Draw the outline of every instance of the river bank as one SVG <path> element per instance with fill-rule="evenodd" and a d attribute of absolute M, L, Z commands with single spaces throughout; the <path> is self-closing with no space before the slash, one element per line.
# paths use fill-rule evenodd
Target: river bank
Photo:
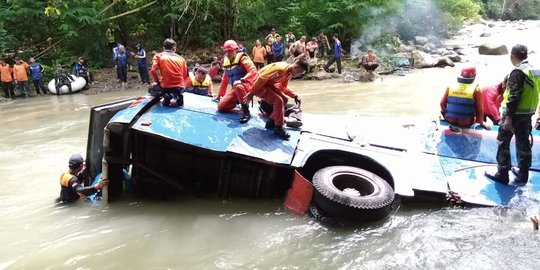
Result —
<path fill-rule="evenodd" d="M 327 62 L 329 58 L 310 60 L 310 72 L 304 75 L 303 80 L 320 80 L 337 79 L 348 83 L 355 82 L 368 83 L 381 80 L 395 80 L 396 77 L 407 76 L 425 69 L 448 69 L 451 76 L 458 73 L 451 68 L 466 65 L 475 65 L 479 70 L 478 75 L 483 84 L 494 84 L 512 68 L 507 60 L 500 57 L 506 55 L 512 46 L 518 41 L 540 27 L 540 21 L 486 21 L 482 20 L 478 22 L 469 22 L 455 35 L 447 39 L 441 39 L 431 36 L 418 36 L 409 41 L 400 41 L 399 45 L 393 47 L 388 44 L 388 49 L 378 52 L 381 65 L 371 77 L 361 66 L 361 58 L 369 46 L 359 46 L 354 42 L 350 52 L 345 52 L 343 59 L 343 73 L 338 75 L 335 65 L 329 69 L 333 72 L 324 72 L 323 67 Z M 116 78 L 116 72 L 114 68 L 93 69 L 94 81 L 88 90 L 80 91 L 84 94 L 91 95 L 114 91 L 122 91 L 130 89 L 145 91 L 149 86 L 141 83 L 135 65 L 128 72 L 128 85 L 119 84 Z M 217 56 L 221 53 L 219 48 L 201 49 L 185 52 L 184 56 L 192 68 L 197 62 L 206 66 L 213 56 Z M 522 42 L 530 47 L 530 58 L 538 59 L 536 42 Z M 495 55 L 480 54 L 483 45 L 495 49 Z M 483 68 L 492 77 L 499 77 L 496 79 L 483 79 Z M 150 60 L 155 51 L 148 54 L 148 59 Z M 0 98 L 0 101 L 10 101 L 10 99 Z"/>
<path fill-rule="evenodd" d="M 527 193 L 522 195 L 526 199 L 515 203 L 511 208 L 463 207 L 453 208 L 444 203 L 416 202 L 403 203 L 388 219 L 351 228 L 329 228 L 308 218 L 290 214 L 283 208 L 283 200 L 218 200 L 188 196 L 174 201 L 149 201 L 137 197 L 126 197 L 108 205 L 91 204 L 80 201 L 75 205 L 55 205 L 60 188 L 58 183 L 59 174 L 67 169 L 67 160 L 72 153 L 86 153 L 90 107 L 144 94 L 144 86 L 137 88 L 139 80 L 130 78 L 128 86 L 89 96 L 84 94 L 38 97 L 0 104 L 0 178 L 4 187 L 0 191 L 2 226 L 0 229 L 0 269 L 537 269 L 539 262 L 540 234 L 531 230 L 530 216 L 540 216 L 538 199 Z M 439 102 L 446 85 L 454 82 L 462 65 L 477 64 L 479 84 L 490 84 L 512 68 L 507 55 L 470 55 L 455 67 L 414 69 L 405 76 L 385 75 L 382 79 L 367 83 L 337 79 L 323 81 L 294 80 L 289 85 L 302 99 L 302 107 L 306 114 L 362 114 L 376 117 L 430 118 L 438 116 Z M 515 31 L 515 35 L 507 43 L 524 43 L 537 52 L 536 29 Z M 514 35 L 514 28 L 502 27 L 492 38 Z M 102 70 L 114 85 L 115 73 L 110 70 Z M 365 125 L 366 130 L 384 127 Z M 98 85 L 105 82 L 98 73 Z M 493 29 L 486 25 L 479 28 Z"/>

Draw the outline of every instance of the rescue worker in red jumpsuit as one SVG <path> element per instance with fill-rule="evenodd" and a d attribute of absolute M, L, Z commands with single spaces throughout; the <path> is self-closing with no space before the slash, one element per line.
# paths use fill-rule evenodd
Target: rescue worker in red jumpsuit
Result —
<path fill-rule="evenodd" d="M 237 43 L 233 40 L 228 40 L 223 44 L 223 49 L 226 54 L 224 58 L 223 65 L 224 74 L 223 74 L 219 89 L 218 96 L 219 101 L 218 106 L 218 111 L 227 112 L 231 111 L 235 108 L 237 104 L 241 104 L 243 115 L 240 120 L 240 123 L 245 123 L 249 121 L 251 117 L 248 105 L 249 104 L 242 101 L 249 91 L 257 74 L 257 68 L 247 54 L 240 52 Z M 232 86 L 232 90 L 226 93 L 228 83 Z"/>
<path fill-rule="evenodd" d="M 451 124 L 463 127 L 468 127 L 475 123 L 484 126 L 487 130 L 491 127 L 483 122 L 484 117 L 483 108 L 482 95 L 479 86 L 474 83 L 476 75 L 476 67 L 466 67 L 462 69 L 461 74 L 457 80 L 458 82 L 456 86 L 450 87 L 447 88 L 440 102 L 441 109 L 441 113 L 445 120 Z"/>
<path fill-rule="evenodd" d="M 273 109 L 270 118 L 266 124 L 266 128 L 273 128 L 274 134 L 283 139 L 286 140 L 291 136 L 283 128 L 285 107 L 287 100 L 286 95 L 294 99 L 298 106 L 301 102 L 298 96 L 293 91 L 288 88 L 288 83 L 292 77 L 298 76 L 304 73 L 308 70 L 309 66 L 307 62 L 304 58 L 299 58 L 292 64 L 288 64 L 285 62 L 277 62 L 266 66 L 259 70 L 259 74 L 250 91 L 245 97 L 244 102 L 249 103 L 252 99 L 254 95 L 273 105 Z"/>
<path fill-rule="evenodd" d="M 77 200 L 81 197 L 85 198 L 97 192 L 109 183 L 109 180 L 105 178 L 102 178 L 99 183 L 92 186 L 85 187 L 83 184 L 86 171 L 86 167 L 82 156 L 78 154 L 73 154 L 70 158 L 68 163 L 69 171 L 64 173 L 60 176 L 61 191 L 59 201 L 67 203 L 68 202 L 73 202 Z"/>

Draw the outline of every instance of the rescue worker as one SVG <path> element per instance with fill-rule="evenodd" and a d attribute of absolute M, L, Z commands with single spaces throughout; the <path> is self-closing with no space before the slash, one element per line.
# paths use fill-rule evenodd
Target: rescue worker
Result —
<path fill-rule="evenodd" d="M 56 93 L 58 96 L 60 93 L 60 88 L 65 85 L 68 89 L 70 94 L 72 93 L 71 83 L 74 81 L 74 78 L 64 69 L 62 65 L 58 65 L 58 67 L 56 71 L 54 76 Z"/>
<path fill-rule="evenodd" d="M 209 96 L 211 97 L 213 96 L 212 91 L 212 80 L 208 74 L 208 72 L 204 67 L 199 67 L 193 72 L 189 72 L 189 79 L 186 85 L 186 92 L 193 93 L 199 95 Z"/>
<path fill-rule="evenodd" d="M 484 123 L 488 118 L 494 123 L 492 124 L 498 125 L 500 121 L 500 114 L 499 110 L 503 99 L 503 94 L 506 88 L 506 84 L 507 78 L 505 80 L 496 85 L 492 86 L 483 87 L 481 91 L 482 93 L 483 108 L 484 114 Z"/>
<path fill-rule="evenodd" d="M 121 46 L 120 44 L 118 52 L 116 53 L 114 61 L 115 61 L 115 66 L 117 73 L 118 78 L 121 82 L 123 86 L 127 84 L 127 73 L 129 53 L 122 44 Z"/>
<path fill-rule="evenodd" d="M 86 84 L 83 89 L 87 89 L 89 84 L 91 83 L 91 76 L 89 71 L 86 65 L 84 57 L 79 57 L 78 60 L 73 69 L 73 74 L 76 76 L 84 78 L 86 82 Z"/>
<path fill-rule="evenodd" d="M 245 96 L 244 100 L 245 104 L 252 100 L 253 96 L 257 96 L 268 103 L 273 105 L 273 109 L 265 128 L 273 129 L 274 134 L 283 139 L 286 140 L 291 136 L 283 129 L 285 108 L 287 100 L 286 95 L 294 99 L 298 106 L 301 102 L 298 96 L 293 91 L 288 88 L 288 84 L 291 78 L 298 76 L 304 73 L 308 70 L 309 66 L 305 58 L 298 58 L 292 65 L 285 62 L 279 62 L 273 63 L 264 67 L 259 71 L 259 75 L 255 81 L 249 93 Z"/>
<path fill-rule="evenodd" d="M 224 73 L 220 85 L 218 95 L 219 102 L 218 105 L 218 111 L 225 112 L 233 111 L 237 104 L 241 104 L 243 114 L 240 119 L 240 123 L 247 123 L 251 118 L 248 103 L 244 103 L 243 100 L 246 95 L 249 91 L 257 74 L 257 69 L 247 54 L 238 51 L 238 44 L 233 40 L 226 40 L 223 46 L 225 53 L 223 65 Z M 228 92 L 226 92 L 228 83 L 233 88 Z"/>
<path fill-rule="evenodd" d="M 13 82 L 13 70 L 11 66 L 5 62 L 3 58 L 0 58 L 0 79 L 4 92 L 6 98 L 10 98 L 15 99 L 14 87 Z"/>
<path fill-rule="evenodd" d="M 477 123 L 483 126 L 487 129 L 490 129 L 489 125 L 484 124 L 484 121 L 482 95 L 479 87 L 474 82 L 476 75 L 476 67 L 464 67 L 462 70 L 460 75 L 457 80 L 457 85 L 453 87 L 447 87 L 440 103 L 441 113 L 445 121 L 446 121 L 453 125 L 464 127 L 468 127 L 475 123 Z"/>
<path fill-rule="evenodd" d="M 151 91 L 152 96 L 157 97 L 163 96 L 163 105 L 172 107 L 181 106 L 184 104 L 182 93 L 184 91 L 188 77 L 188 68 L 185 59 L 176 53 L 176 43 L 173 39 L 167 38 L 163 43 L 163 52 L 154 55 L 150 72 L 153 80 Z M 159 71 L 160 77 L 158 77 L 158 69 Z"/>
<path fill-rule="evenodd" d="M 148 66 L 146 58 L 146 53 L 142 46 L 140 42 L 135 45 L 135 47 L 137 51 L 136 53 L 131 53 L 137 60 L 137 65 L 139 74 L 141 79 L 141 83 L 146 84 L 144 83 L 149 84 L 150 82 L 149 77 Z"/>
<path fill-rule="evenodd" d="M 81 197 L 86 198 L 86 197 L 96 193 L 109 183 L 108 179 L 104 178 L 101 179 L 100 182 L 92 186 L 84 187 L 84 180 L 86 173 L 86 168 L 85 163 L 81 155 L 77 154 L 73 154 L 70 158 L 68 162 L 69 171 L 62 174 L 61 173 L 60 180 L 61 189 L 59 201 L 66 203 L 73 202 L 77 200 Z"/>
<path fill-rule="evenodd" d="M 13 67 L 13 77 L 23 97 L 30 97 L 30 91 L 29 80 L 27 71 L 29 67 L 29 65 L 24 61 L 18 57 L 15 57 L 16 64 Z"/>
<path fill-rule="evenodd" d="M 501 124 L 499 129 L 497 138 L 498 142 L 497 159 L 498 164 L 496 173 L 490 173 L 486 172 L 486 176 L 495 181 L 505 184 L 509 184 L 509 169 L 516 175 L 514 182 L 517 184 L 527 184 L 529 177 L 529 169 L 531 165 L 532 157 L 531 149 L 532 145 L 529 137 L 532 130 L 531 118 L 537 109 L 539 100 L 540 86 L 540 70 L 531 66 L 526 59 L 528 58 L 528 51 L 526 46 L 518 44 L 512 48 L 511 52 L 510 61 L 516 68 L 512 70 L 509 76 L 507 86 L 502 104 L 502 109 Z M 512 167 L 510 153 L 510 141 L 515 134 L 516 151 L 518 167 Z M 536 130 L 540 128 L 535 126 Z"/>
<path fill-rule="evenodd" d="M 44 86 L 43 81 L 43 73 L 42 75 L 43 70 L 43 66 L 32 57 L 29 59 L 29 63 L 30 61 L 29 67 L 31 78 L 37 94 L 41 94 L 42 91 L 44 93 L 42 94 L 47 94 L 47 88 Z"/>

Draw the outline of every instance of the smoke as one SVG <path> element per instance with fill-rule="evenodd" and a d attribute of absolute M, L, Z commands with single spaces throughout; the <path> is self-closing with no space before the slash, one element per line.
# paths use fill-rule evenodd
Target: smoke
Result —
<path fill-rule="evenodd" d="M 355 59 L 361 57 L 367 49 L 372 48 L 375 42 L 383 36 L 390 34 L 396 34 L 403 40 L 412 40 L 416 35 L 427 36 L 437 36 L 443 22 L 440 10 L 435 0 L 401 0 L 400 4 L 402 8 L 398 15 L 388 16 L 385 9 L 372 7 L 367 10 L 365 15 L 370 17 L 369 22 L 359 37 L 351 42 L 351 58 Z M 376 48 L 379 55 L 392 54 L 392 48 L 384 46 Z"/>

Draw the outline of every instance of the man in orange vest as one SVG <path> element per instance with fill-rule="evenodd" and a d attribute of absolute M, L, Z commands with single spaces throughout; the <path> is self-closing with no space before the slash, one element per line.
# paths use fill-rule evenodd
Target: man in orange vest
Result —
<path fill-rule="evenodd" d="M 185 59 L 176 53 L 176 42 L 172 39 L 169 38 L 164 41 L 163 46 L 164 51 L 153 56 L 153 63 L 150 72 L 150 74 L 153 80 L 151 91 L 152 96 L 157 97 L 163 96 L 163 105 L 174 107 L 183 105 L 183 99 L 182 92 L 184 91 L 188 77 L 188 69 Z M 159 71 L 160 77 L 158 77 L 158 69 Z"/>
<path fill-rule="evenodd" d="M 27 71 L 29 67 L 29 64 L 28 64 L 24 61 L 18 57 L 15 57 L 16 64 L 13 67 L 13 76 L 21 93 L 24 97 L 30 97 L 30 91 L 29 80 Z"/>
<path fill-rule="evenodd" d="M 237 44 L 234 40 L 228 40 L 223 44 L 223 49 L 226 53 L 223 64 L 224 73 L 222 79 L 219 89 L 218 96 L 219 101 L 217 110 L 226 112 L 231 111 L 235 108 L 237 104 L 241 104 L 243 115 L 240 120 L 240 123 L 245 123 L 249 121 L 251 117 L 248 105 L 248 103 L 244 103 L 243 100 L 257 75 L 257 71 L 256 67 L 248 55 L 242 52 L 239 52 L 239 48 Z M 232 87 L 231 91 L 226 92 L 229 83 Z"/>
<path fill-rule="evenodd" d="M 86 168 L 84 160 L 82 156 L 78 154 L 73 154 L 70 158 L 68 163 L 69 171 L 64 173 L 60 177 L 61 191 L 59 200 L 66 203 L 69 202 L 73 202 L 77 200 L 81 197 L 86 198 L 86 197 L 96 193 L 109 183 L 109 180 L 105 178 L 102 178 L 99 183 L 92 186 L 85 187 L 83 184 Z"/>
<path fill-rule="evenodd" d="M 10 98 L 14 99 L 15 97 L 13 81 L 13 70 L 11 66 L 4 61 L 4 59 L 0 58 L 0 79 L 4 92 L 6 98 Z"/>
<path fill-rule="evenodd" d="M 309 66 L 307 62 L 304 58 L 298 58 L 292 65 L 285 62 L 279 62 L 273 63 L 264 67 L 259 71 L 259 75 L 252 86 L 250 91 L 245 97 L 244 102 L 247 103 L 252 100 L 253 96 L 256 96 L 268 103 L 273 105 L 273 109 L 266 124 L 266 128 L 273 128 L 274 134 L 283 139 L 286 140 L 291 136 L 283 129 L 285 108 L 287 99 L 285 95 L 293 98 L 298 106 L 301 102 L 298 96 L 288 88 L 288 83 L 292 77 L 298 76 L 304 73 L 308 70 Z"/>

